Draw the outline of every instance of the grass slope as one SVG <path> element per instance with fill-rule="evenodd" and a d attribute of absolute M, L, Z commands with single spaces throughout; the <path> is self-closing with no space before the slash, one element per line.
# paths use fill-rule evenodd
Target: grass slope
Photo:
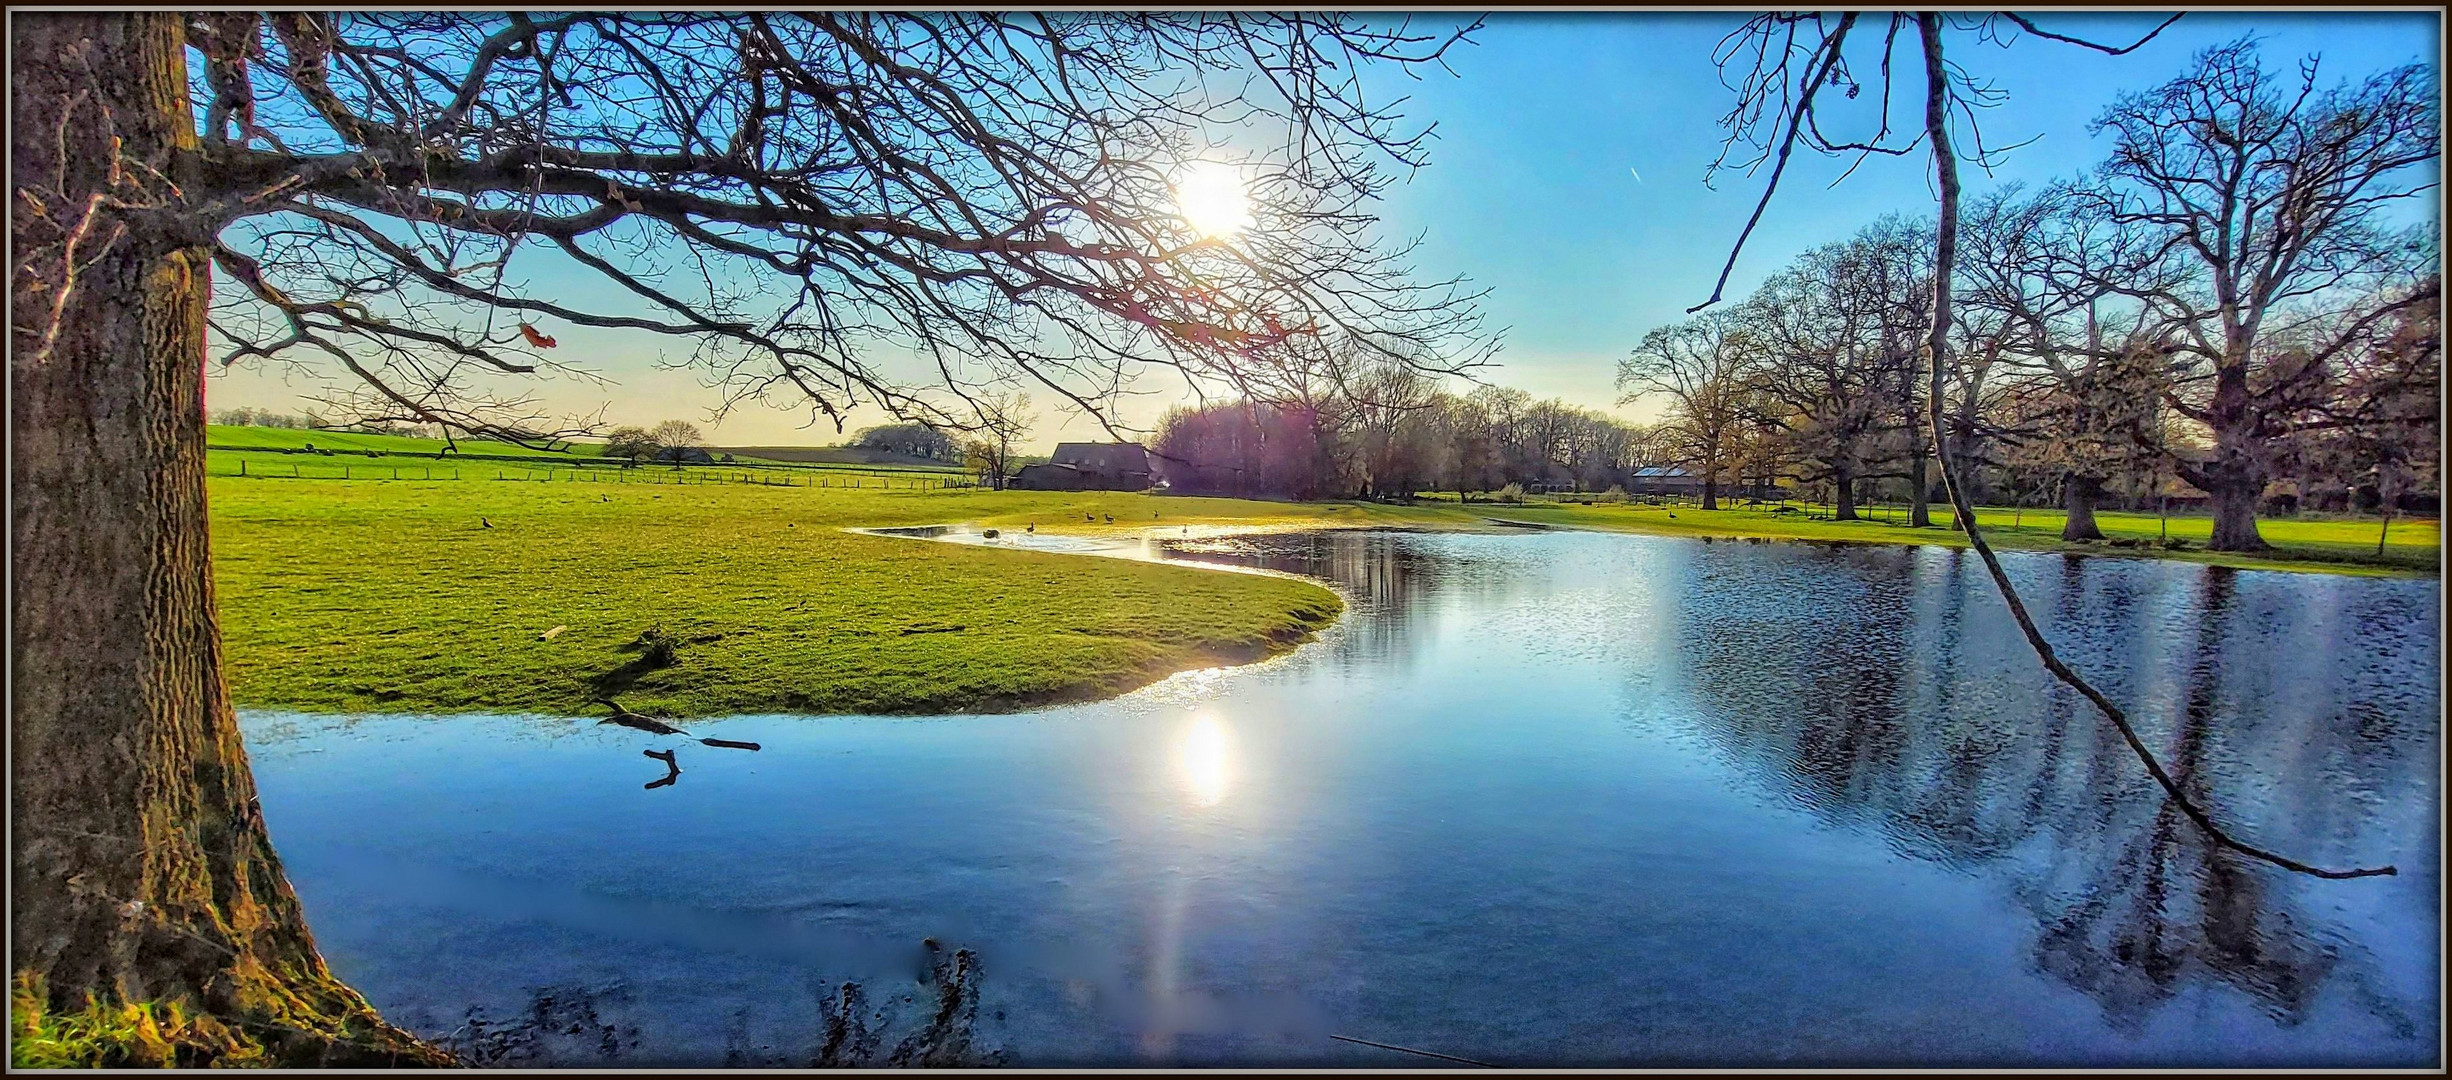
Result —
<path fill-rule="evenodd" d="M 220 425 L 207 425 L 207 444 L 219 448 L 273 450 L 298 450 L 310 444 L 319 449 L 358 451 L 375 450 L 386 454 L 423 455 L 429 460 L 448 445 L 439 439 L 319 430 Z M 463 438 L 457 441 L 458 453 L 494 456 L 531 456 L 561 459 L 599 456 L 599 444 L 574 444 L 569 452 L 546 451 L 514 444 Z"/>
<path fill-rule="evenodd" d="M 750 712 L 901 713 L 995 709 L 1112 695 L 1187 668 L 1256 659 L 1291 647 L 1334 620 L 1340 603 L 1326 588 L 1293 580 L 1067 555 L 977 548 L 844 533 L 840 526 L 955 522 L 1080 523 L 1072 532 L 1222 521 L 1246 525 L 1404 524 L 1461 517 L 1450 512 L 1258 503 L 1106 493 L 927 491 L 559 483 L 266 480 L 217 477 L 210 481 L 216 575 L 229 681 L 239 704 L 328 711 L 593 713 L 590 698 L 609 692 L 639 711 L 689 716 Z M 646 667 L 638 640 L 654 628 L 681 642 L 672 666 Z"/>
<path fill-rule="evenodd" d="M 2259 521 L 2260 532 L 2275 551 L 2250 555 L 2204 551 L 2211 529 L 2210 517 L 2173 515 L 2168 521 L 2168 535 L 2188 545 L 2175 551 L 2159 547 L 2165 522 L 2152 513 L 2098 512 L 2098 526 L 2108 539 L 2140 542 L 2138 547 L 2061 541 L 2065 516 L 2055 511 L 1978 508 L 1986 538 L 1997 548 L 2167 558 L 2243 568 L 2370 574 L 2432 574 L 2440 569 L 2440 524 L 2432 519 L 2397 520 L 2391 527 L 2383 555 L 2376 555 L 2377 520 L 2271 519 Z M 1921 529 L 1880 521 L 1815 521 L 1810 513 L 1776 513 L 1767 508 L 1746 507 L 1708 511 L 1685 507 L 1529 502 L 1520 505 L 1474 506 L 1492 517 L 1570 527 L 1657 534 L 1964 546 L 1964 537 L 1947 526 L 1954 516 L 1944 507 L 1933 508 L 1934 527 Z"/>

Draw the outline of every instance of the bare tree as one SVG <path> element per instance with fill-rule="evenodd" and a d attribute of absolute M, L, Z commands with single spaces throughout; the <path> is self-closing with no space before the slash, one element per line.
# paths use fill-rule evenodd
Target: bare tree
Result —
<path fill-rule="evenodd" d="M 2191 73 L 2147 92 L 2122 96 L 2094 125 L 2117 139 L 2112 156 L 2088 191 L 2112 221 L 2146 230 L 2158 243 L 2154 254 L 2186 269 L 2186 280 L 2175 287 L 2154 276 L 2120 284 L 2169 320 L 2185 379 L 2165 397 L 2171 408 L 2212 430 L 2215 445 L 2206 461 L 2173 460 L 2177 474 L 2213 497 L 2215 550 L 2250 551 L 2265 548 L 2254 519 L 2273 467 L 2277 440 L 2323 411 L 2330 371 L 2402 310 L 2439 302 L 2432 288 L 2385 289 L 2417 282 L 2437 261 L 2430 226 L 2389 227 L 2390 211 L 2435 189 L 2426 169 L 2441 152 L 2436 88 L 2427 68 L 2411 64 L 2356 83 L 2320 91 L 2316 60 L 2304 61 L 2295 80 L 2267 73 L 2250 39 L 2200 52 Z"/>
<path fill-rule="evenodd" d="M 1016 445 L 1036 422 L 1028 395 L 1010 392 L 977 395 L 975 400 L 982 423 L 976 434 L 963 444 L 965 460 L 977 474 L 987 478 L 993 490 L 1003 491 L 1012 469 Z"/>
<path fill-rule="evenodd" d="M 1717 510 L 1719 487 L 1745 416 L 1743 406 L 1753 343 L 1739 319 L 1726 313 L 1710 313 L 1650 331 L 1628 357 L 1620 360 L 1616 382 L 1625 403 L 1651 393 L 1668 398 L 1671 429 L 1682 439 L 1684 460 L 1695 465 L 1702 481 L 1702 509 Z"/>
<path fill-rule="evenodd" d="M 1884 436 L 1896 426 L 1900 372 L 1895 339 L 1895 291 L 1879 284 L 1876 270 L 1885 260 L 1861 237 L 1816 248 L 1776 274 L 1730 316 L 1741 321 L 1749 348 L 1742 371 L 1743 391 L 1732 400 L 1747 407 L 1750 422 L 1779 429 L 1793 454 L 1799 480 L 1832 485 L 1836 519 L 1856 521 L 1859 483 L 1884 471 Z"/>
<path fill-rule="evenodd" d="M 611 430 L 606 436 L 603 452 L 605 456 L 623 458 L 632 466 L 655 453 L 655 445 L 653 437 L 648 429 L 635 426 L 625 426 Z"/>
<path fill-rule="evenodd" d="M 222 363 L 322 363 L 359 380 L 355 419 L 403 419 L 549 446 L 592 425 L 547 421 L 517 388 L 556 368 L 561 335 L 620 330 L 670 340 L 733 400 L 781 400 L 837 420 L 856 403 L 959 426 L 977 387 L 1029 382 L 1099 416 L 1130 373 L 1150 366 L 1213 381 L 1274 363 L 1294 344 L 1325 332 L 1442 371 L 1473 364 L 1490 346 L 1459 282 L 1418 282 L 1373 234 L 1370 201 L 1399 171 L 1424 161 L 1425 135 L 1361 93 L 1357 66 L 1432 66 L 1462 36 L 1309 15 L 845 13 L 779 15 L 279 12 L 266 15 L 43 13 L 12 17 L 12 181 L 14 958 L 61 1008 L 98 996 L 179 1003 L 240 1033 L 282 1032 L 281 1058 L 301 1062 L 436 1061 L 325 971 L 264 830 L 220 669 L 205 515 L 201 356 Z M 1243 161 L 1252 227 L 1229 237 L 1199 231 L 1169 187 L 1223 124 L 1260 149 Z M 522 275 L 532 266 L 593 273 L 618 300 L 543 294 Z"/>
<path fill-rule="evenodd" d="M 666 419 L 647 431 L 647 444 L 651 458 L 672 464 L 676 469 L 695 453 L 703 454 L 704 436 L 698 426 L 688 421 Z"/>
<path fill-rule="evenodd" d="M 2140 456 L 2165 454 L 2154 405 L 2167 385 L 2160 325 L 2151 308 L 2125 300 L 2113 282 L 2143 288 L 2169 272 L 2138 251 L 2146 241 L 2139 231 L 2112 221 L 2068 186 L 2056 185 L 2029 195 L 2013 184 L 1972 202 L 1962 214 L 1961 321 L 1975 356 L 2006 365 L 2020 379 L 2012 391 L 2027 407 L 2020 411 L 2035 426 L 2019 435 L 2033 445 L 2026 459 L 2058 470 L 2065 518 L 2064 540 L 2102 540 L 2094 512 L 2110 477 L 2137 467 Z M 1972 395 L 1961 395 L 1962 415 L 1975 404 Z"/>

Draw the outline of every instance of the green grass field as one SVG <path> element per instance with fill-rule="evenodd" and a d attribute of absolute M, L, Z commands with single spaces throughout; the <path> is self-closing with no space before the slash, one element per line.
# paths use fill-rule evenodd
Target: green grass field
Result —
<path fill-rule="evenodd" d="M 1093 493 L 932 491 L 552 482 L 347 481 L 210 479 L 216 576 L 230 685 L 239 704 L 321 711 L 594 713 L 590 698 L 609 692 L 639 711 L 690 716 L 766 711 L 897 713 L 996 709 L 1112 695 L 1184 669 L 1253 660 L 1287 649 L 1334 620 L 1340 605 L 1332 592 L 1307 582 L 1189 568 L 858 535 L 840 527 L 950 522 L 1081 523 L 1078 532 L 1214 521 L 1242 525 L 1414 523 L 1437 512 Z M 646 667 L 637 642 L 652 628 L 680 641 L 673 665 Z"/>
<path fill-rule="evenodd" d="M 437 439 L 317 430 L 221 425 L 207 425 L 207 445 L 222 448 L 276 450 L 296 450 L 311 445 L 317 448 L 358 452 L 374 450 L 389 454 L 434 456 L 449 444 Z M 507 443 L 465 439 L 457 441 L 458 452 L 470 455 L 551 457 L 597 456 L 599 447 L 594 444 L 577 444 L 566 454 Z"/>
<path fill-rule="evenodd" d="M 2402 519 L 2391 524 L 2383 554 L 2376 554 L 2379 520 L 2269 519 L 2259 522 L 2260 533 L 2275 550 L 2252 555 L 2210 552 L 2203 548 L 2212 531 L 2209 516 L 2171 516 L 2166 533 L 2186 546 L 2164 549 L 2166 521 L 2153 514 L 2099 511 L 2098 526 L 2109 541 L 2132 541 L 2137 547 L 2111 543 L 2071 543 L 2059 539 L 2066 517 L 2058 511 L 1999 507 L 1977 509 L 1979 523 L 1994 548 L 2167 558 L 2244 568 L 2368 574 L 2432 574 L 2440 569 L 2440 531 L 2435 519 Z M 1751 505 L 1705 512 L 1692 506 L 1661 507 L 1529 501 L 1519 505 L 1473 504 L 1472 508 L 1492 517 L 1570 527 L 1657 534 L 1964 546 L 1964 536 L 1948 526 L 1954 516 L 1944 507 L 1933 508 L 1934 528 L 1904 526 L 1904 508 L 1884 508 L 1883 520 L 1827 521 L 1829 507 L 1802 507 L 1789 514 Z"/>
<path fill-rule="evenodd" d="M 404 469 L 404 478 L 445 475 L 455 458 L 464 464 L 463 475 L 475 475 L 477 463 L 499 467 L 527 464 L 542 467 L 619 467 L 619 460 L 603 458 L 599 443 L 575 443 L 558 452 L 487 440 L 460 440 L 448 455 L 444 440 L 347 432 L 243 426 L 207 425 L 212 472 L 236 474 L 244 461 L 251 476 L 272 468 L 276 474 L 339 477 L 361 477 L 359 470 L 376 467 Z M 769 448 L 784 456 L 773 458 L 738 453 L 734 464 L 765 469 L 852 471 L 876 474 L 951 476 L 962 472 L 958 468 L 837 447 Z M 337 452 L 331 455 L 298 453 L 309 447 Z"/>
<path fill-rule="evenodd" d="M 689 717 L 751 712 L 904 713 L 1003 709 L 1111 695 L 1189 668 L 1252 660 L 1286 650 L 1334 620 L 1340 604 L 1330 591 L 1306 582 L 1129 561 L 929 543 L 845 532 L 844 527 L 962 522 L 1088 535 L 1152 528 L 1491 527 L 1489 519 L 1655 534 L 1959 545 L 1950 529 L 1814 519 L 1805 513 L 1575 504 L 1301 504 L 1095 492 L 996 492 L 876 486 L 789 487 L 640 476 L 633 482 L 562 467 L 553 481 L 333 480 L 213 476 L 210 483 L 217 579 L 230 683 L 240 705 L 323 711 L 592 713 L 591 698 L 610 694 L 639 710 Z M 2263 533 L 2282 550 L 2253 558 L 2205 553 L 2206 518 L 2171 518 L 2170 533 L 2199 545 L 2177 551 L 2062 544 L 2056 513 L 1984 511 L 1989 533 L 2000 547 L 2186 559 L 2255 568 L 2422 575 L 2438 568 L 2436 521 L 2396 523 L 2384 558 L 2373 556 L 2374 521 L 2271 521 Z M 2103 513 L 2106 533 L 2149 541 L 2162 527 L 2152 515 Z M 653 630 L 678 642 L 672 664 L 649 665 L 641 636 Z"/>

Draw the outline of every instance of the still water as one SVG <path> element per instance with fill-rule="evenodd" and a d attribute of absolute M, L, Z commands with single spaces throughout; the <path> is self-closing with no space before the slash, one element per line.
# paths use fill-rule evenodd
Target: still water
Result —
<path fill-rule="evenodd" d="M 1349 615 L 1319 643 L 1263 665 L 1186 674 L 1118 700 L 1023 714 L 929 718 L 744 717 L 690 725 L 693 734 L 762 744 L 751 753 L 571 719 L 243 716 L 266 816 L 330 965 L 394 1021 L 504 1065 L 803 1065 L 817 1052 L 839 984 L 861 981 L 879 1058 L 936 1003 L 920 941 L 976 953 L 965 1059 L 1024 1066 L 1253 1064 L 1453 1067 L 1356 1039 L 1508 1065 L 2432 1065 L 2439 1055 L 2437 582 L 2218 570 L 2183 563 L 2007 554 L 2012 574 L 2064 656 L 2129 708 L 2174 773 L 2244 839 L 2323 865 L 2399 864 L 2400 877 L 2317 881 L 2213 850 L 2161 796 L 2111 728 L 2039 670 L 1972 557 L 1940 549 L 1800 545 L 1563 533 L 1514 536 L 1331 533 L 1179 542 L 1163 554 L 1321 577 L 1348 597 Z"/>

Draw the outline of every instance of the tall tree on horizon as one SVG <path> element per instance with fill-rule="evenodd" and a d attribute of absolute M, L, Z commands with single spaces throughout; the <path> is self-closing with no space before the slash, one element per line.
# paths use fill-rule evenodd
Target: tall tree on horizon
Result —
<path fill-rule="evenodd" d="M 2405 310 L 2441 302 L 2429 276 L 2440 255 L 2432 226 L 2390 224 L 2392 209 L 2437 189 L 2426 167 L 2439 161 L 2441 146 L 2436 81 L 2424 66 L 2408 65 L 2321 90 L 2316 60 L 2305 60 L 2296 79 L 2265 71 L 2252 38 L 2197 53 L 2192 72 L 2151 90 L 2121 96 L 2093 125 L 2117 140 L 2095 183 L 2081 190 L 2113 224 L 2138 229 L 2152 239 L 2155 257 L 2178 266 L 2179 284 L 2151 268 L 2115 272 L 2109 280 L 2168 322 L 2179 378 L 2163 396 L 2169 407 L 2213 432 L 2213 451 L 2202 461 L 2174 456 L 2171 467 L 2214 500 L 2212 550 L 2253 551 L 2267 548 L 2254 523 L 2281 443 L 2321 401 L 2332 371 L 2354 362 L 2378 330 Z"/>

